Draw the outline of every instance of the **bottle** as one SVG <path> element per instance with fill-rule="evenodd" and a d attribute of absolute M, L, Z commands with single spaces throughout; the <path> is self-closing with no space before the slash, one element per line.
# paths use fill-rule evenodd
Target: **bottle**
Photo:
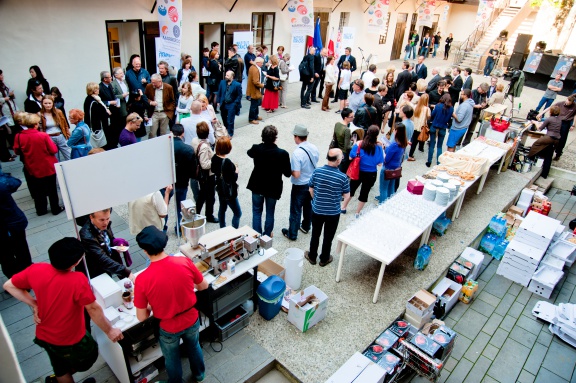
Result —
<path fill-rule="evenodd" d="M 520 110 L 522 106 L 522 104 L 520 101 L 518 108 Z"/>
<path fill-rule="evenodd" d="M 235 261 L 232 259 L 228 262 L 227 267 L 227 268 L 229 275 L 233 275 L 235 272 Z"/>

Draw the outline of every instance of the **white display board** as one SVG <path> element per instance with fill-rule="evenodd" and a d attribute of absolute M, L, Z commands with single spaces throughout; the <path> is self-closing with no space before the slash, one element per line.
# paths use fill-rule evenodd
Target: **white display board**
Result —
<path fill-rule="evenodd" d="M 20 366 L 16 357 L 16 353 L 11 339 L 0 314 L 0 366 L 2 366 L 2 371 L 0 374 L 0 383 L 25 383 L 25 381 Z"/>
<path fill-rule="evenodd" d="M 243 60 L 245 55 L 248 51 L 248 46 L 252 45 L 253 39 L 253 31 L 244 31 L 242 32 L 234 32 L 233 37 L 233 43 L 238 45 L 238 50 L 237 52 Z M 242 76 L 242 86 L 243 94 L 246 94 L 247 82 L 247 77 L 245 69 L 246 67 L 246 63 L 244 63 L 244 70 Z"/>
<path fill-rule="evenodd" d="M 163 188 L 175 182 L 175 171 L 173 141 L 173 135 L 169 134 L 106 152 L 55 164 L 58 181 L 68 218 L 71 219 L 110 207 L 121 205 Z"/>
<path fill-rule="evenodd" d="M 301 35 L 292 35 L 290 55 L 291 55 L 290 62 L 292 66 L 296 69 L 290 72 L 289 73 L 289 83 L 292 83 L 300 81 L 300 74 L 298 68 L 304 57 L 306 53 L 306 46 L 307 36 Z"/>

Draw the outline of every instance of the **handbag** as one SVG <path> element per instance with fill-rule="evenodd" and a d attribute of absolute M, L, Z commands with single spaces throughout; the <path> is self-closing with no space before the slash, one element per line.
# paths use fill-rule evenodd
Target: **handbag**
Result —
<path fill-rule="evenodd" d="M 397 179 L 401 178 L 402 174 L 402 167 L 399 167 L 399 168 L 391 170 L 386 170 L 385 168 L 385 180 L 390 180 Z"/>
<path fill-rule="evenodd" d="M 429 139 L 430 136 L 429 131 L 430 131 L 428 126 L 427 125 L 423 125 L 420 133 L 418 136 L 418 141 L 425 142 Z"/>
<path fill-rule="evenodd" d="M 360 167 L 360 152 L 361 144 L 359 143 L 357 147 L 356 157 L 354 158 L 350 164 L 346 173 L 347 176 L 352 180 L 357 180 L 359 179 Z"/>
<path fill-rule="evenodd" d="M 107 142 L 106 137 L 103 130 L 102 125 L 101 125 L 99 130 L 95 130 L 93 127 L 90 137 L 90 145 L 94 148 L 101 148 L 107 145 Z M 92 107 L 94 103 L 93 101 L 90 107 L 90 117 L 92 120 Z M 101 120 L 99 124 L 102 124 Z"/>
<path fill-rule="evenodd" d="M 199 156 L 201 147 L 204 143 L 205 142 L 200 142 L 197 148 L 196 157 L 196 165 L 194 173 L 192 178 L 196 179 L 200 182 L 204 182 L 207 178 L 208 175 L 208 171 L 203 169 L 201 165 L 200 157 Z"/>
<path fill-rule="evenodd" d="M 286 81 L 288 78 L 288 73 L 285 74 L 281 72 L 279 76 L 281 82 L 282 81 Z"/>
<path fill-rule="evenodd" d="M 212 118 L 212 126 L 214 130 L 214 136 L 216 140 L 217 140 L 222 137 L 226 137 L 229 135 L 227 129 L 219 119 L 217 118 L 213 108 L 210 106 L 208 110 L 209 110 Z M 213 121 L 215 120 L 216 122 Z"/>
<path fill-rule="evenodd" d="M 206 81 L 208 86 L 215 86 L 216 84 L 216 79 L 209 77 Z"/>

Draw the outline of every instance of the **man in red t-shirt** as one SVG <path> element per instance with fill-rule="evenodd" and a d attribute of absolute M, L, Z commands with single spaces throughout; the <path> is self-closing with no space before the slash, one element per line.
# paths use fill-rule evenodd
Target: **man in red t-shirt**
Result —
<path fill-rule="evenodd" d="M 84 251 L 82 244 L 76 238 L 66 237 L 54 243 L 48 250 L 50 263 L 36 263 L 15 275 L 4 284 L 4 289 L 17 299 L 29 305 L 33 310 L 34 320 L 36 324 L 36 336 L 34 342 L 45 349 L 50 359 L 58 383 L 74 383 L 72 374 L 78 371 L 87 371 L 98 358 L 98 346 L 84 327 L 84 309 L 86 309 L 94 322 L 106 333 L 110 340 L 115 342 L 123 338 L 122 332 L 112 326 L 105 316 L 102 309 L 97 302 L 85 275 L 71 270 L 81 261 Z M 28 290 L 33 289 L 37 298 L 32 297 Z M 92 377 L 84 382 L 96 382 Z"/>
<path fill-rule="evenodd" d="M 152 226 L 148 226 L 139 233 L 136 238 L 137 243 L 150 259 L 150 266 L 137 276 L 135 283 L 135 294 L 134 303 L 137 310 L 137 317 L 139 321 L 144 321 L 149 317 L 152 310 L 156 318 L 160 319 L 160 337 L 159 341 L 170 383 L 182 383 L 182 373 L 179 347 L 181 338 L 187 351 L 193 378 L 198 382 L 203 381 L 205 369 L 202 350 L 199 343 L 199 330 L 200 324 L 197 311 L 194 307 L 196 303 L 195 289 L 204 290 L 208 287 L 208 283 L 192 261 L 185 257 L 176 257 L 170 256 L 164 252 L 168 239 L 165 233 Z"/>

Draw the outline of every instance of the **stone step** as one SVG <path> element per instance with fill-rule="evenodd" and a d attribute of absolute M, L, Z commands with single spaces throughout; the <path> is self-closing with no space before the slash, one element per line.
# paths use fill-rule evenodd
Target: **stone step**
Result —
<path fill-rule="evenodd" d="M 554 178 L 550 177 L 549 177 L 545 179 L 541 177 L 539 177 L 534 183 L 537 187 L 538 185 L 538 190 L 544 192 L 542 193 L 546 193 L 551 187 L 553 182 L 554 182 Z"/>

